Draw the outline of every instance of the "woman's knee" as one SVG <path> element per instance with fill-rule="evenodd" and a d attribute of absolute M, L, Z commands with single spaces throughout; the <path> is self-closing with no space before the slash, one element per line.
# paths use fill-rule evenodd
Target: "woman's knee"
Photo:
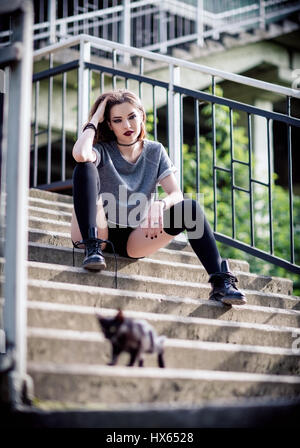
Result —
<path fill-rule="evenodd" d="M 175 204 L 169 209 L 165 210 L 164 215 L 164 229 L 168 234 L 177 235 L 187 229 L 194 225 L 194 219 L 198 206 L 196 201 L 192 199 L 188 198 Z"/>
<path fill-rule="evenodd" d="M 99 178 L 98 171 L 94 163 L 92 162 L 78 162 L 75 167 L 73 173 L 73 184 L 77 182 L 82 183 L 88 181 L 92 181 L 93 178 L 98 185 L 99 182 Z"/>
<path fill-rule="evenodd" d="M 166 246 L 175 236 L 165 233 L 167 232 L 163 232 L 156 238 L 150 239 L 145 237 L 144 233 L 141 229 L 137 229 L 132 232 L 128 239 L 127 244 L 127 253 L 130 258 L 142 258 L 146 256 L 150 255 L 154 253 L 161 248 Z"/>
<path fill-rule="evenodd" d="M 189 231 L 196 232 L 200 238 L 203 233 L 204 223 L 204 213 L 200 205 L 197 201 L 193 199 L 187 198 L 176 204 L 164 213 L 164 229 L 168 234 L 176 235 L 180 233 L 185 230 Z"/>
<path fill-rule="evenodd" d="M 202 238 L 204 231 L 205 221 L 205 217 L 204 212 L 200 204 L 196 200 L 188 198 L 184 200 L 184 226 L 188 233 L 189 238 L 197 239 Z"/>

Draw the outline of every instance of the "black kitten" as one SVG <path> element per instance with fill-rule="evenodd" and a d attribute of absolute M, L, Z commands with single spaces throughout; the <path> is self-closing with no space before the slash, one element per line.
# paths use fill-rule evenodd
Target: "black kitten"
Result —
<path fill-rule="evenodd" d="M 139 367 L 143 367 L 144 363 L 143 353 L 158 353 L 158 366 L 162 368 L 165 367 L 163 356 L 165 336 L 158 336 L 152 326 L 143 320 L 136 320 L 128 318 L 125 318 L 121 310 L 117 314 L 114 318 L 106 318 L 98 314 L 96 314 L 105 337 L 112 343 L 112 361 L 107 365 L 116 365 L 119 356 L 121 352 L 125 351 L 130 353 L 130 360 L 127 366 L 133 366 L 137 359 Z"/>

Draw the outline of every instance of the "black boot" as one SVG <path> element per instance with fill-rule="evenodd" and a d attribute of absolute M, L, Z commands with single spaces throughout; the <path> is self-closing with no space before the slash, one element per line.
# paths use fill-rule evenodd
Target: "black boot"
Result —
<path fill-rule="evenodd" d="M 223 260 L 221 264 L 221 272 L 217 272 L 210 275 L 208 282 L 212 284 L 212 288 L 209 294 L 209 299 L 219 301 L 225 304 L 232 305 L 241 305 L 247 302 L 246 298 L 243 293 L 239 291 L 235 284 L 238 280 L 229 270 L 229 265 L 227 260 Z"/>
<path fill-rule="evenodd" d="M 95 227 L 89 229 L 88 235 L 88 239 L 83 241 L 85 245 L 85 257 L 83 263 L 83 268 L 90 270 L 98 271 L 106 268 L 105 260 L 103 254 L 101 250 L 101 243 L 105 240 L 97 239 L 97 228 Z"/>

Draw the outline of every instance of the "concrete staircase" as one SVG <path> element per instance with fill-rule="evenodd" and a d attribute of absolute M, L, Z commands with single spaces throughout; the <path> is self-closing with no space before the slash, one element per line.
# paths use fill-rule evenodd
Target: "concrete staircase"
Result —
<path fill-rule="evenodd" d="M 202 47 L 194 43 L 190 44 L 189 51 L 177 47 L 172 48 L 172 54 L 174 57 L 181 58 L 185 60 L 190 60 L 206 56 L 213 53 L 223 52 L 231 48 L 242 46 L 247 44 L 259 42 L 263 40 L 269 40 L 299 30 L 299 15 L 293 19 L 285 19 L 280 22 L 267 25 L 265 29 L 256 28 L 256 29 L 245 31 L 235 31 L 231 34 L 229 29 L 220 34 L 222 35 L 216 39 L 210 38 L 205 39 L 204 44 Z"/>
<path fill-rule="evenodd" d="M 202 406 L 220 401 L 227 403 L 258 398 L 265 400 L 292 399 L 300 396 L 300 350 L 291 347 L 300 334 L 300 299 L 292 295 L 293 283 L 287 279 L 266 277 L 250 273 L 248 262 L 230 259 L 231 270 L 238 276 L 240 289 L 246 292 L 248 305 L 229 307 L 207 300 L 210 287 L 207 274 L 190 248 L 174 241 L 166 248 L 160 250 L 154 255 L 138 261 L 132 261 L 118 257 L 118 289 L 114 289 L 114 257 L 106 254 L 107 269 L 99 273 L 89 273 L 81 268 L 83 251 L 75 250 L 75 268 L 72 262 L 72 246 L 69 234 L 72 205 L 72 197 L 31 189 L 30 194 L 29 219 L 28 349 L 28 372 L 34 382 L 35 405 L 43 409 L 97 408 L 118 410 L 133 406 L 160 407 L 160 413 L 163 407 Z M 147 355 L 144 368 L 125 368 L 128 355 L 121 356 L 117 367 L 106 366 L 110 356 L 110 345 L 100 332 L 95 315 L 96 310 L 107 316 L 113 316 L 120 306 L 128 317 L 147 319 L 159 333 L 167 336 L 165 357 L 167 369 L 156 368 L 156 355 Z"/>

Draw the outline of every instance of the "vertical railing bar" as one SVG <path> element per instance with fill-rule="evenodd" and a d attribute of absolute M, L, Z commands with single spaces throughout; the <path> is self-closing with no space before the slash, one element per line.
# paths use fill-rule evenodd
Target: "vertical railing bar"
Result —
<path fill-rule="evenodd" d="M 143 46 L 142 37 L 143 33 L 142 32 L 142 18 L 140 14 L 137 18 L 136 23 L 137 29 L 136 27 L 138 39 L 137 40 L 137 47 L 140 48 Z"/>
<path fill-rule="evenodd" d="M 236 237 L 236 233 L 235 212 L 235 196 L 234 187 L 235 183 L 234 168 L 234 164 L 233 160 L 234 156 L 233 151 L 233 144 L 234 146 L 233 139 L 233 112 L 232 108 L 229 108 L 230 124 L 230 152 L 231 162 L 230 166 L 231 176 L 231 203 L 232 225 L 232 238 L 235 239 Z"/>
<path fill-rule="evenodd" d="M 197 45 L 202 47 L 204 43 L 203 38 L 204 27 L 203 14 L 204 13 L 203 8 L 203 0 L 197 0 L 196 6 L 197 10 L 196 15 L 196 25 L 197 41 Z"/>
<path fill-rule="evenodd" d="M 185 192 L 184 191 L 184 186 L 183 167 L 183 144 L 184 140 L 183 133 L 183 96 L 184 95 L 180 94 L 180 102 L 179 100 L 180 108 L 180 165 L 181 169 L 180 170 L 181 174 L 180 179 L 180 185 L 181 191 Z"/>
<path fill-rule="evenodd" d="M 133 34 L 131 28 L 131 4 L 130 0 L 122 0 L 122 5 L 121 20 L 119 25 L 120 33 L 120 38 L 117 42 L 121 42 L 126 46 L 131 46 L 131 35 Z M 130 54 L 126 53 L 125 52 L 122 56 L 122 61 L 124 65 L 129 65 L 130 63 Z"/>
<path fill-rule="evenodd" d="M 79 133 L 79 125 L 78 127 L 79 119 L 79 88 L 77 90 L 77 115 L 76 113 L 77 117 L 77 130 L 76 134 L 78 137 Z M 77 85 L 79 86 L 79 81 L 80 77 L 79 75 L 80 67 L 78 67 L 77 70 Z"/>
<path fill-rule="evenodd" d="M 166 129 L 167 137 L 167 141 L 168 151 L 170 155 L 170 135 L 169 128 L 170 130 L 169 122 L 170 124 L 169 109 L 169 87 L 167 87 L 166 90 L 166 109 L 167 125 Z"/>
<path fill-rule="evenodd" d="M 40 83 L 38 80 L 35 84 L 35 94 L 34 115 L 35 119 L 34 126 L 34 167 L 33 186 L 35 187 L 37 186 L 38 174 L 38 138 L 39 126 L 38 122 L 39 120 L 38 113 L 39 97 L 39 93 Z"/>
<path fill-rule="evenodd" d="M 66 176 L 66 141 L 65 122 L 66 100 L 67 75 L 67 71 L 63 73 L 62 82 L 62 142 L 61 163 L 61 180 L 65 182 Z"/>
<path fill-rule="evenodd" d="M 157 10 L 154 10 L 153 17 L 153 35 L 151 36 L 151 40 L 150 44 L 154 44 L 157 43 L 158 38 L 159 34 L 159 18 L 158 20 L 159 14 L 159 10 L 157 13 Z"/>
<path fill-rule="evenodd" d="M 149 14 L 149 11 L 145 17 L 145 29 L 147 30 L 146 34 L 146 38 L 147 40 L 145 42 L 145 46 L 148 45 L 152 44 L 151 43 L 149 40 L 149 37 L 150 39 L 152 33 L 151 32 L 151 11 Z"/>
<path fill-rule="evenodd" d="M 287 128 L 288 158 L 288 171 L 289 193 L 289 213 L 290 235 L 290 257 L 291 263 L 295 263 L 294 239 L 294 227 L 293 204 L 293 177 L 292 168 L 293 170 L 292 163 L 292 145 L 291 130 L 291 126 L 287 124 Z M 291 117 L 291 97 L 287 97 L 287 115 Z"/>
<path fill-rule="evenodd" d="M 128 78 L 125 78 L 125 87 L 128 91 L 129 87 L 129 85 L 128 80 L 129 82 Z"/>
<path fill-rule="evenodd" d="M 48 118 L 47 122 L 48 132 L 47 140 L 48 138 L 47 145 L 47 184 L 51 184 L 51 155 L 52 157 L 51 150 L 51 118 L 52 108 L 53 86 L 53 77 L 51 76 L 49 77 L 48 100 Z M 49 54 L 49 68 L 53 68 L 53 54 Z"/>
<path fill-rule="evenodd" d="M 93 35 L 96 36 L 97 36 L 97 28 L 99 29 L 99 24 L 98 26 L 96 25 L 96 21 L 94 19 L 93 24 L 94 24 L 93 27 Z M 93 2 L 93 8 L 94 10 L 98 7 L 95 5 L 95 2 Z"/>
<path fill-rule="evenodd" d="M 104 92 L 104 74 L 105 76 L 104 72 L 101 72 L 100 75 L 100 93 L 103 94 Z"/>
<path fill-rule="evenodd" d="M 250 202 L 250 230 L 251 242 L 251 246 L 254 246 L 255 242 L 254 233 L 254 220 L 253 199 L 253 192 L 252 171 L 252 130 L 251 126 L 252 126 L 251 114 L 248 113 L 247 117 L 248 119 L 248 153 L 249 167 L 248 171 L 249 175 L 249 180 Z"/>
<path fill-rule="evenodd" d="M 107 39 L 108 29 L 108 24 L 106 23 L 105 22 L 102 26 L 102 38 Z M 106 8 L 107 8 L 107 0 L 104 0 L 103 5 L 103 9 Z"/>
<path fill-rule="evenodd" d="M 48 7 L 48 13 L 49 33 L 49 44 L 51 44 L 55 43 L 56 33 L 56 2 L 52 1 L 48 2 L 47 1 Z"/>
<path fill-rule="evenodd" d="M 86 67 L 86 63 L 90 62 L 91 52 L 91 44 L 88 42 L 82 40 L 80 43 L 80 56 L 78 74 L 78 108 L 77 139 L 81 133 L 82 126 L 86 122 L 89 110 L 88 100 L 89 88 L 89 71 Z"/>
<path fill-rule="evenodd" d="M 118 42 L 118 26 L 119 28 L 118 20 L 117 20 L 113 22 L 113 26 L 112 28 L 113 34 L 113 38 L 111 39 L 115 42 Z M 118 12 L 113 14 L 113 18 L 114 18 L 118 19 Z M 119 3 L 117 2 L 112 5 L 115 6 Z"/>
<path fill-rule="evenodd" d="M 213 157 L 213 192 L 214 214 L 214 231 L 218 230 L 217 229 L 217 202 L 216 187 L 217 183 L 216 176 L 216 150 L 215 119 L 215 104 L 213 101 L 212 106 L 212 135 Z M 215 76 L 212 76 L 212 94 L 215 95 Z"/>
<path fill-rule="evenodd" d="M 196 191 L 198 195 L 200 191 L 200 149 L 199 132 L 200 128 L 199 117 L 199 104 L 198 99 L 194 99 L 194 112 L 195 130 L 196 150 Z"/>
<path fill-rule="evenodd" d="M 169 139 L 169 155 L 177 170 L 175 174 L 176 179 L 181 189 L 182 183 L 181 181 L 182 177 L 182 171 L 181 173 L 182 165 L 181 161 L 182 157 L 182 153 L 180 145 L 180 129 L 181 125 L 180 120 L 180 101 L 181 99 L 180 94 L 174 91 L 174 85 L 180 86 L 180 67 L 169 64 L 169 81 L 168 92 L 169 98 L 168 105 L 169 119 L 168 123 Z"/>
<path fill-rule="evenodd" d="M 112 54 L 112 64 L 113 68 L 116 68 L 117 64 L 117 53 L 115 49 L 113 49 Z M 112 78 L 112 87 L 114 91 L 116 88 L 116 75 L 113 75 Z"/>
<path fill-rule="evenodd" d="M 141 57 L 139 59 L 139 74 L 142 76 L 144 73 L 144 59 L 145 58 Z M 142 101 L 142 83 L 143 82 L 139 81 L 139 96 Z"/>
<path fill-rule="evenodd" d="M 93 70 L 89 69 L 88 72 L 88 110 L 90 110 L 91 104 L 91 93 L 92 86 Z"/>
<path fill-rule="evenodd" d="M 273 231 L 273 223 L 272 202 L 272 173 L 271 158 L 270 137 L 270 120 L 271 119 L 267 118 L 267 138 L 268 160 L 268 200 L 269 204 L 268 208 L 269 214 L 269 225 L 270 247 L 270 254 L 272 254 L 272 256 L 274 252 Z"/>
<path fill-rule="evenodd" d="M 155 85 L 152 85 L 152 92 L 153 110 L 153 117 L 154 135 L 154 140 L 157 140 L 157 112 L 156 107 L 155 90 Z"/>

